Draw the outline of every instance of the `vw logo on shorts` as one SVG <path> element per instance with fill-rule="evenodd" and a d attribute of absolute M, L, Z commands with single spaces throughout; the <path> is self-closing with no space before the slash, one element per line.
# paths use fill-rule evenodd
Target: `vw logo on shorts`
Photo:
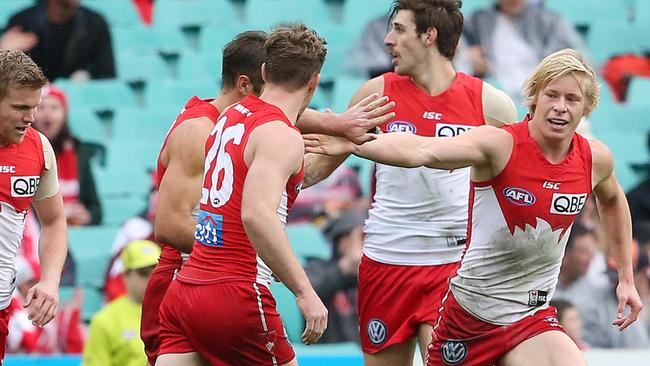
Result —
<path fill-rule="evenodd" d="M 458 365 L 466 359 L 468 351 L 467 347 L 464 342 L 460 341 L 455 341 L 451 340 L 443 343 L 441 350 L 441 355 L 444 362 L 448 365 Z"/>
<path fill-rule="evenodd" d="M 373 319 L 369 321 L 367 328 L 367 332 L 370 340 L 373 344 L 377 345 L 381 344 L 385 342 L 387 338 L 387 329 L 385 325 L 381 320 L 377 319 Z"/>

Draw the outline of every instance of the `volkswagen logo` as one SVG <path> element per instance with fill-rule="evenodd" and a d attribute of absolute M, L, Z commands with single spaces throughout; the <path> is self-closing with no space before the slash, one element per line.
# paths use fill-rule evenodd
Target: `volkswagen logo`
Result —
<path fill-rule="evenodd" d="M 369 321 L 367 328 L 368 335 L 370 340 L 373 344 L 377 345 L 381 344 L 385 342 L 387 338 L 387 329 L 385 325 L 381 320 L 377 319 L 373 319 Z"/>
<path fill-rule="evenodd" d="M 451 340 L 443 343 L 441 350 L 441 355 L 444 362 L 448 365 L 458 365 L 466 359 L 468 351 L 466 346 L 464 342 L 460 341 L 455 341 Z"/>

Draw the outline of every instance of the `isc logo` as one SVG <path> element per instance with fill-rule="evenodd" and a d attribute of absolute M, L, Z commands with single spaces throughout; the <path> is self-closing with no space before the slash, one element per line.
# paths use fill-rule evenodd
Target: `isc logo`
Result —
<path fill-rule="evenodd" d="M 536 202 L 536 197 L 530 192 L 521 188 L 513 187 L 506 187 L 503 192 L 504 196 L 511 202 L 517 205 L 522 206 L 530 206 Z"/>
<path fill-rule="evenodd" d="M 442 114 L 440 113 L 424 111 L 423 117 L 424 119 L 435 120 L 442 120 Z"/>
<path fill-rule="evenodd" d="M 552 199 L 550 211 L 552 214 L 567 215 L 575 215 L 579 213 L 582 209 L 586 201 L 587 195 L 586 193 L 580 194 L 570 194 L 554 193 Z"/>
<path fill-rule="evenodd" d="M 389 123 L 387 127 L 388 132 L 405 132 L 415 134 L 417 131 L 416 127 L 411 123 L 406 121 L 396 121 Z"/>
<path fill-rule="evenodd" d="M 34 195 L 39 184 L 40 180 L 40 176 L 13 176 L 10 178 L 11 188 L 11 197 L 30 197 Z"/>
<path fill-rule="evenodd" d="M 454 137 L 459 135 L 473 128 L 473 126 L 462 125 L 452 124 L 436 123 L 436 137 Z"/>
<path fill-rule="evenodd" d="M 0 165 L 0 173 L 15 173 L 15 166 L 4 166 Z"/>

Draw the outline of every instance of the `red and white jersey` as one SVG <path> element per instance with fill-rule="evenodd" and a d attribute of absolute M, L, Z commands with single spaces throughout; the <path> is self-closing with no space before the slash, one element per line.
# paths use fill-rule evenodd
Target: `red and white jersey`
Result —
<path fill-rule="evenodd" d="M 37 191 L 41 177 L 45 169 L 45 158 L 42 140 L 39 133 L 34 128 L 28 128 L 23 141 L 17 144 L 9 144 L 0 148 L 0 309 L 6 308 L 11 301 L 11 297 L 16 270 L 14 266 L 17 254 L 23 235 L 25 219 L 31 203 Z"/>
<path fill-rule="evenodd" d="M 373 260 L 384 263 L 402 265 L 433 265 L 460 261 L 464 247 L 464 239 L 459 246 L 455 240 L 430 240 L 434 237 L 458 237 L 463 240 L 467 232 L 467 212 L 469 189 L 469 168 L 457 169 L 453 171 L 434 169 L 424 167 L 409 169 L 377 164 L 376 173 L 376 191 L 365 229 L 364 254 Z M 423 136 L 452 137 L 485 123 L 482 102 L 483 81 L 459 72 L 447 91 L 432 97 L 415 85 L 409 77 L 390 73 L 384 74 L 384 95 L 396 102 L 395 118 L 380 126 L 382 132 L 408 132 Z"/>
<path fill-rule="evenodd" d="M 176 119 L 167 133 L 160 151 L 157 161 L 157 166 L 154 178 L 155 189 L 159 189 L 161 183 L 167 167 L 162 163 L 161 156 L 167 144 L 169 137 L 175 129 L 184 122 L 191 119 L 205 117 L 216 123 L 220 113 L 214 105 L 210 103 L 213 99 L 203 100 L 194 95 L 185 105 L 179 116 Z M 182 253 L 176 249 L 166 244 L 161 244 L 162 250 L 160 258 L 161 262 L 177 265 L 181 262 Z M 193 211 L 194 216 L 198 217 L 198 210 Z"/>
<path fill-rule="evenodd" d="M 254 95 L 250 95 L 230 108 L 219 118 L 206 143 L 206 157 L 198 223 L 196 224 L 195 241 L 189 260 L 185 263 L 177 277 L 182 282 L 201 284 L 235 280 L 243 280 L 260 283 L 269 286 L 272 274 L 269 268 L 258 256 L 245 232 L 241 217 L 241 205 L 243 189 L 248 170 L 243 156 L 250 134 L 259 126 L 274 121 L 284 121 L 289 128 L 296 129 L 280 109 L 263 101 Z M 289 179 L 278 210 L 279 220 L 286 224 L 286 217 L 302 186 L 304 167 L 300 171 Z"/>
<path fill-rule="evenodd" d="M 503 325 L 511 324 L 546 307 L 554 293 L 566 244 L 572 225 L 592 191 L 592 156 L 588 141 L 578 134 L 574 135 L 568 156 L 559 165 L 549 162 L 538 145 L 529 134 L 528 121 L 503 127 L 513 138 L 513 148 L 510 158 L 502 172 L 494 178 L 485 182 L 471 182 L 469 244 L 458 273 L 451 281 L 451 292 L 463 308 L 476 317 L 492 324 Z"/>

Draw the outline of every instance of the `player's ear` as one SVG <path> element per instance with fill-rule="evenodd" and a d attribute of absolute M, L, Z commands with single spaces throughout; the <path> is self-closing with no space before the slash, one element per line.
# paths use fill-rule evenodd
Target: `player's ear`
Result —
<path fill-rule="evenodd" d="M 253 91 L 254 89 L 253 84 L 248 76 L 244 75 L 239 75 L 236 82 L 236 87 L 239 93 L 243 95 L 247 95 Z"/>
<path fill-rule="evenodd" d="M 267 80 L 266 69 L 266 64 L 264 63 L 262 63 L 261 68 L 261 75 L 262 79 L 266 84 Z"/>
<path fill-rule="evenodd" d="M 424 41 L 426 46 L 429 46 L 435 43 L 436 40 L 438 35 L 437 29 L 434 27 L 429 27 L 425 33 L 423 34 L 424 36 Z"/>
<path fill-rule="evenodd" d="M 310 80 L 308 84 L 308 91 L 311 92 L 315 90 L 318 86 L 320 81 L 320 74 L 314 74 Z"/>

